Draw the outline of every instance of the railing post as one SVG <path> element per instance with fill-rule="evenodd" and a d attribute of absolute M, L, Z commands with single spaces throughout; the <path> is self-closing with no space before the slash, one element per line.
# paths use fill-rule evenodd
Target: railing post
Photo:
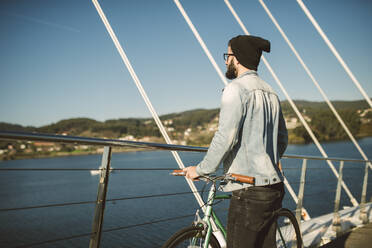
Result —
<path fill-rule="evenodd" d="M 360 209 L 360 214 L 359 219 L 363 222 L 361 223 L 366 224 L 368 223 L 368 219 L 367 212 L 365 207 L 366 201 L 367 184 L 368 178 L 369 162 L 367 162 L 365 168 L 364 180 L 363 184 L 361 200 Z"/>
<path fill-rule="evenodd" d="M 298 195 L 298 201 L 296 211 L 296 217 L 297 221 L 299 224 L 300 226 L 301 221 L 301 217 L 303 202 L 304 189 L 305 183 L 306 173 L 307 159 L 303 159 L 302 169 L 300 183 Z"/>
<path fill-rule="evenodd" d="M 110 170 L 111 152 L 112 148 L 107 146 L 106 146 L 103 153 L 101 165 L 101 171 L 99 183 L 98 188 L 96 206 L 95 211 L 92 228 L 92 236 L 91 236 L 89 248 L 97 248 L 100 246 L 101 234 L 103 223 L 104 212 L 106 200 L 106 195 L 108 186 L 108 182 Z"/>
<path fill-rule="evenodd" d="M 341 195 L 341 184 L 343 175 L 343 171 L 344 161 L 340 161 L 339 174 L 339 175 L 336 192 L 334 210 L 334 215 L 332 223 L 332 229 L 336 232 L 336 236 L 339 236 L 341 232 L 341 224 L 339 212 L 340 199 Z"/>

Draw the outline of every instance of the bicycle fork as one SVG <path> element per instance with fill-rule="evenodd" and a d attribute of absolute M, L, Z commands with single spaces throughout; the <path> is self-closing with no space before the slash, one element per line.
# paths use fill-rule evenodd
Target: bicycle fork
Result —
<path fill-rule="evenodd" d="M 210 190 L 208 195 L 208 199 L 205 214 L 203 220 L 201 221 L 199 216 L 197 212 L 198 223 L 203 225 L 203 237 L 205 233 L 205 238 L 203 246 L 203 248 L 208 248 L 211 235 L 213 233 L 214 235 L 217 239 L 221 247 L 222 248 L 226 248 L 226 241 L 224 235 L 220 229 L 217 226 L 213 218 L 212 213 L 212 207 L 216 192 L 216 186 L 217 185 L 213 184 Z"/>

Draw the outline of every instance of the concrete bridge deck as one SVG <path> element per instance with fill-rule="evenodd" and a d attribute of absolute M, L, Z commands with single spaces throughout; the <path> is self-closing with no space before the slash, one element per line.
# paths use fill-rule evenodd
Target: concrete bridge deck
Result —
<path fill-rule="evenodd" d="M 366 203 L 366 211 L 369 224 L 364 225 L 360 219 L 360 210 L 359 206 L 346 208 L 338 212 L 340 219 L 340 229 L 339 231 L 342 235 L 338 237 L 332 225 L 334 213 L 331 213 L 310 219 L 309 221 L 302 221 L 300 226 L 304 243 L 304 247 L 323 247 L 327 248 L 332 247 L 351 247 L 355 248 L 362 247 L 372 247 L 372 203 Z"/>
<path fill-rule="evenodd" d="M 366 225 L 365 226 L 353 229 L 352 231 L 345 234 L 339 237 L 327 244 L 320 247 L 325 248 L 361 248 L 372 247 L 372 223 L 370 223 Z"/>

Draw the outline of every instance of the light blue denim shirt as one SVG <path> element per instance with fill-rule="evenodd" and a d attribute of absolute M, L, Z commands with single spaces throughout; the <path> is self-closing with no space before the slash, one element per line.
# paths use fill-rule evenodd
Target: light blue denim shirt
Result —
<path fill-rule="evenodd" d="M 203 160 L 197 165 L 196 170 L 199 175 L 204 175 L 212 173 L 216 171 L 221 162 L 223 162 L 225 173 L 235 173 L 255 177 L 255 185 L 259 186 L 279 183 L 283 181 L 283 177 L 277 165 L 287 146 L 288 140 L 287 132 L 278 97 L 271 87 L 258 76 L 256 71 L 248 71 L 227 85 L 223 91 L 220 112 L 218 129 L 213 138 L 207 153 Z M 231 182 L 221 187 L 223 191 L 232 191 L 251 186 L 253 185 L 235 182 Z"/>

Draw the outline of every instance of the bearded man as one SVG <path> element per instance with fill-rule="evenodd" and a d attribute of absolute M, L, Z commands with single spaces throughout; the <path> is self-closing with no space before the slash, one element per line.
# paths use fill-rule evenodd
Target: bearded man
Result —
<path fill-rule="evenodd" d="M 254 247 L 276 247 L 276 222 L 271 219 L 273 212 L 280 208 L 284 194 L 283 177 L 279 164 L 279 160 L 287 147 L 288 135 L 281 109 L 279 98 L 272 88 L 258 76 L 257 71 L 262 51 L 270 52 L 270 42 L 259 37 L 243 35 L 239 35 L 228 42 L 228 49 L 224 57 L 227 68 L 226 77 L 233 80 L 223 89 L 218 128 L 215 134 L 205 157 L 197 166 L 191 166 L 184 169 L 188 178 L 192 179 L 215 172 L 222 161 L 225 172 L 255 177 L 255 185 L 230 181 L 220 187 L 224 191 L 233 191 L 229 209 L 227 229 L 227 248 Z"/>

